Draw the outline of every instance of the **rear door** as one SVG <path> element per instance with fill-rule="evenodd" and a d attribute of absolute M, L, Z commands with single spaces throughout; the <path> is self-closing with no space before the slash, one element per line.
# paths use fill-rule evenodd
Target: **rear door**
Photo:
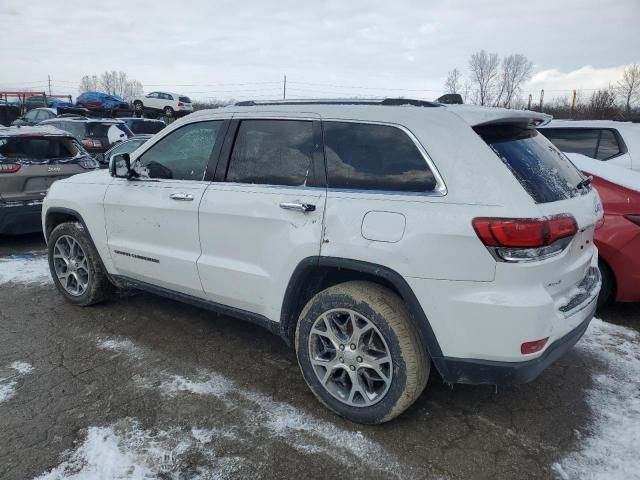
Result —
<path fill-rule="evenodd" d="M 266 113 L 257 118 L 243 115 L 234 116 L 215 176 L 215 181 L 206 190 L 200 208 L 200 235 L 202 254 L 198 262 L 198 269 L 207 298 L 212 301 L 262 315 L 278 322 L 281 304 L 288 281 L 299 262 L 308 257 L 319 255 L 326 195 L 320 124 L 318 117 L 310 115 L 289 116 L 285 119 Z"/>
<path fill-rule="evenodd" d="M 204 176 L 208 163 L 216 154 L 216 145 L 224 134 L 224 120 L 191 123 L 174 130 L 140 153 L 132 155 L 132 161 L 139 159 L 143 167 L 148 170 L 148 175 L 138 180 L 114 178 L 107 190 L 104 201 L 105 216 L 109 250 L 118 274 L 157 286 L 197 297 L 204 296 L 197 270 L 196 262 L 201 253 L 198 226 L 198 208 L 207 185 Z"/>

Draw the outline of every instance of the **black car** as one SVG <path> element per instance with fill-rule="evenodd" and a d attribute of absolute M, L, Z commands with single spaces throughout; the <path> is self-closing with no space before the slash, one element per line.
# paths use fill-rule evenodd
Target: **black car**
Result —
<path fill-rule="evenodd" d="M 56 117 L 57 113 L 55 109 L 51 108 L 36 108 L 29 111 L 24 115 L 16 119 L 12 123 L 12 125 L 17 126 L 32 126 L 37 124 L 45 120 L 48 120 Z"/>
<path fill-rule="evenodd" d="M 70 116 L 68 117 L 60 117 L 42 122 L 38 125 L 49 125 L 70 133 L 81 142 L 83 146 L 91 155 L 95 157 L 109 150 L 112 146 L 133 136 L 133 134 L 127 125 L 122 121 L 115 119 L 98 119 L 81 116 Z"/>
<path fill-rule="evenodd" d="M 162 120 L 144 118 L 128 117 L 126 118 L 118 118 L 123 121 L 124 121 L 131 130 L 135 135 L 142 135 L 153 134 L 157 133 L 167 126 Z"/>

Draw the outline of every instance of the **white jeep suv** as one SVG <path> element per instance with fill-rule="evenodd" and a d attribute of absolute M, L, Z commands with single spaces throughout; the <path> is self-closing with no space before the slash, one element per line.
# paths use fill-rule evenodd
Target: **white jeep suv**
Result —
<path fill-rule="evenodd" d="M 170 125 L 134 152 L 114 157 L 110 170 L 78 175 L 53 184 L 43 204 L 43 225 L 48 244 L 50 269 L 57 288 L 72 303 L 84 306 L 106 299 L 115 287 L 133 287 L 166 296 L 264 326 L 295 347 L 302 375 L 315 395 L 333 411 L 358 423 L 382 423 L 408 409 L 424 389 L 432 366 L 447 383 L 500 384 L 530 381 L 580 339 L 594 313 L 600 282 L 592 231 L 602 215 L 600 200 L 588 181 L 535 127 L 549 117 L 533 112 L 435 104 L 428 102 L 390 99 L 382 101 L 243 102 L 232 107 L 198 112 Z"/>

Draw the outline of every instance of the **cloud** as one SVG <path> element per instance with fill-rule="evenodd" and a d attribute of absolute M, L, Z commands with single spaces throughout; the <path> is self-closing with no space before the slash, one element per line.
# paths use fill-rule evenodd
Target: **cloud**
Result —
<path fill-rule="evenodd" d="M 598 68 L 591 65 L 586 65 L 570 71 L 563 71 L 556 69 L 548 69 L 540 71 L 534 74 L 531 80 L 524 88 L 525 92 L 531 93 L 535 96 L 538 95 L 541 89 L 545 89 L 545 96 L 548 98 L 570 95 L 573 89 L 584 92 L 588 96 L 595 90 L 613 85 L 622 78 L 623 71 L 629 65 L 621 65 L 613 67 Z"/>

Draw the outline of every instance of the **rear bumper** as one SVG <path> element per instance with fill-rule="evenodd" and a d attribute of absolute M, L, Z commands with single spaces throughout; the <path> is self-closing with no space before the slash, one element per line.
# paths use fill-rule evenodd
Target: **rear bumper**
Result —
<path fill-rule="evenodd" d="M 35 201 L 31 201 L 4 203 L 0 203 L 0 234 L 22 234 L 42 231 L 41 210 L 42 212 L 42 201 Z"/>
<path fill-rule="evenodd" d="M 505 385 L 526 383 L 532 381 L 554 362 L 575 345 L 585 332 L 595 313 L 598 298 L 594 298 L 583 311 L 586 315 L 583 321 L 571 331 L 548 346 L 541 356 L 531 360 L 519 362 L 504 362 L 468 359 L 451 358 L 445 357 L 432 359 L 442 377 L 449 383 L 488 384 Z"/>

